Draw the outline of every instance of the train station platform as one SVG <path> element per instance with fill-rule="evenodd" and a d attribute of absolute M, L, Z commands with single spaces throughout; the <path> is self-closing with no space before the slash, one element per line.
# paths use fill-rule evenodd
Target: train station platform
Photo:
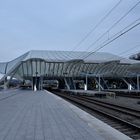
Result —
<path fill-rule="evenodd" d="M 125 94 L 126 93 L 130 93 L 135 94 L 136 93 L 140 93 L 140 90 L 135 90 L 123 89 L 108 89 L 105 91 L 114 92 L 123 92 Z"/>
<path fill-rule="evenodd" d="M 115 98 L 116 96 L 115 92 L 111 91 L 102 91 L 88 90 L 64 90 L 66 89 L 63 90 L 61 91 L 69 94 L 80 95 L 92 96 L 101 97 L 111 96 Z"/>
<path fill-rule="evenodd" d="M 132 140 L 130 138 L 120 132 L 116 130 L 99 120 L 75 106 L 68 102 L 47 91 L 35 91 L 37 92 L 22 90 L 12 90 L 3 93 L 1 90 L 0 95 L 0 140 Z"/>

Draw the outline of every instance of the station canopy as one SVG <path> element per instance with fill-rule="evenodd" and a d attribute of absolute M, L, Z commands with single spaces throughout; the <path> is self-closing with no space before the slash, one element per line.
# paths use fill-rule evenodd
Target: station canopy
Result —
<path fill-rule="evenodd" d="M 3 76 L 0 81 L 2 81 L 8 76 L 16 78 L 20 80 L 27 79 L 29 79 L 35 76 L 41 76 L 46 78 L 50 78 L 73 77 L 81 77 L 84 75 L 88 74 L 91 76 L 98 76 L 98 75 L 106 77 L 128 77 L 137 76 L 138 73 L 139 75 L 140 69 L 140 61 L 122 58 L 118 56 L 109 53 L 101 52 L 92 53 L 88 52 L 84 52 L 62 51 L 58 51 L 36 50 L 32 50 L 11 61 L 7 62 L 1 62 L 0 65 L 0 73 L 4 75 Z"/>
<path fill-rule="evenodd" d="M 140 52 L 131 56 L 130 55 L 130 59 L 139 60 L 140 60 Z"/>

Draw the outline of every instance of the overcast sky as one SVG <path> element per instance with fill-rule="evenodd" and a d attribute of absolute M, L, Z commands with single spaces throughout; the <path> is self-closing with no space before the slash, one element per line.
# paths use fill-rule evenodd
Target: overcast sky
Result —
<path fill-rule="evenodd" d="M 100 25 L 84 42 L 75 48 L 75 47 L 88 32 L 96 26 L 96 25 L 119 0 L 4 0 L 0 2 L 0 61 L 8 61 L 17 57 L 26 52 L 30 50 L 60 50 L 73 51 L 71 50 L 80 51 L 87 51 L 87 48 L 100 36 L 114 23 L 122 16 L 134 5 L 139 1 L 137 0 L 123 0 L 120 4 Z M 112 54 L 122 55 L 127 57 L 133 53 L 140 51 L 140 25 L 123 36 L 104 48 L 99 51 L 114 53 Z M 127 16 L 101 40 L 94 45 L 89 48 L 88 51 L 93 51 L 105 40 L 109 37 L 118 32 L 125 27 L 140 17 L 140 4 Z M 133 49 L 130 51 L 131 47 Z M 137 48 L 134 47 L 137 46 Z"/>

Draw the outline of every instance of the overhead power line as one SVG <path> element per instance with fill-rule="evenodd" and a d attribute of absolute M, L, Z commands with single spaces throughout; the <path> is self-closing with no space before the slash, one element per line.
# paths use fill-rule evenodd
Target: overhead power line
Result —
<path fill-rule="evenodd" d="M 118 54 L 120 56 L 121 54 L 121 57 L 125 55 L 123 54 L 126 54 L 131 51 L 137 48 L 140 48 L 140 44 L 138 45 L 136 45 L 122 52 Z"/>
<path fill-rule="evenodd" d="M 123 57 L 118 60 L 122 61 L 120 60 L 125 60 L 126 58 L 122 56 L 120 57 Z M 134 54 L 135 53 L 128 53 L 130 54 L 126 54 L 130 56 Z"/>
<path fill-rule="evenodd" d="M 122 36 L 130 31 L 140 25 L 140 18 L 136 20 L 130 24 L 122 30 L 116 34 L 108 40 L 107 41 L 107 42 L 103 44 L 98 48 L 94 51 L 90 52 L 90 53 L 83 57 L 83 59 L 85 59 L 91 55 L 97 52 L 98 51 L 111 43 Z"/>
<path fill-rule="evenodd" d="M 124 51 L 119 53 L 120 54 L 116 54 L 120 57 L 123 57 L 123 58 L 118 59 L 120 60 L 125 59 L 127 58 L 124 58 L 124 54 L 127 55 L 125 54 L 129 55 L 132 54 L 132 52 L 131 51 L 135 49 L 140 47 L 140 44 L 136 45 Z M 110 60 L 115 58 L 113 57 L 115 56 L 113 56 L 109 58 Z M 129 51 L 129 54 L 128 53 Z M 131 52 L 131 53 L 130 54 L 130 52 Z"/>
<path fill-rule="evenodd" d="M 118 20 L 105 32 L 94 42 L 91 44 L 89 46 L 86 50 L 87 51 L 93 46 L 100 40 L 108 33 L 119 23 L 121 23 L 119 22 L 123 20 L 121 19 L 124 19 L 134 8 L 140 4 L 140 1 L 139 1 L 131 8 L 120 18 L 118 19 L 120 20 Z"/>
<path fill-rule="evenodd" d="M 95 31 L 97 27 L 99 27 L 100 24 L 113 12 L 119 5 L 122 1 L 123 0 L 118 0 L 120 1 L 116 4 L 115 5 L 102 19 L 95 25 L 95 27 L 90 30 L 79 42 L 76 46 L 75 45 L 72 51 L 76 50 L 78 46 L 79 47 L 91 34 L 91 32 L 92 34 L 94 30 Z"/>

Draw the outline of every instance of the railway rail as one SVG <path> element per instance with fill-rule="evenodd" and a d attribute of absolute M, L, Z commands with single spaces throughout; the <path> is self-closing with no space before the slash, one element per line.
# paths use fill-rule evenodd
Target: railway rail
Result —
<path fill-rule="evenodd" d="M 105 101 L 101 100 L 103 101 L 97 99 L 97 98 L 85 96 L 80 96 L 80 98 L 89 102 L 103 106 L 105 106 L 111 109 L 117 110 L 123 112 L 127 113 L 125 114 L 131 114 L 129 115 L 135 116 L 139 118 L 140 118 L 140 108 L 139 110 L 131 107 L 130 106 L 128 107 L 129 106 L 120 105 L 112 103 Z"/>
<path fill-rule="evenodd" d="M 121 91 L 117 90 L 119 91 L 115 90 L 104 90 L 107 91 L 111 91 L 117 94 L 116 95 L 116 96 L 127 97 L 131 98 L 135 98 L 140 99 L 140 91 L 123 91 L 119 90 Z"/>
<path fill-rule="evenodd" d="M 134 139 L 135 140 L 140 140 L 140 111 L 138 110 L 117 105 L 114 105 L 110 103 L 108 103 L 88 98 L 90 97 L 85 97 L 73 95 L 64 94 L 56 92 L 54 93 L 59 96 L 60 96 L 65 99 L 68 100 L 84 110 L 88 112 L 94 116 L 109 124 L 110 125 L 121 132 Z"/>

